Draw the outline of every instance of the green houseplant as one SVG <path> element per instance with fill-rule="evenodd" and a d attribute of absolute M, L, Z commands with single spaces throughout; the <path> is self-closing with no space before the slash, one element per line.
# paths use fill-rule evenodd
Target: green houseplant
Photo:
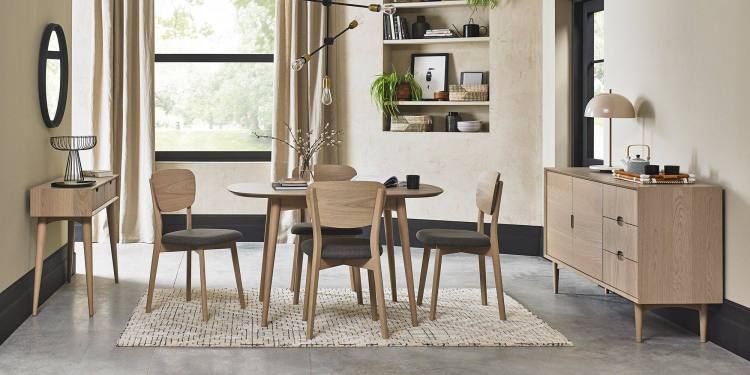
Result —
<path fill-rule="evenodd" d="M 498 4 L 498 0 L 466 0 L 467 4 L 477 7 L 481 6 L 482 7 L 486 7 L 495 8 Z"/>
<path fill-rule="evenodd" d="M 394 71 L 390 73 L 384 73 L 377 75 L 370 88 L 370 94 L 373 101 L 381 112 L 389 116 L 393 116 L 398 115 L 399 111 L 398 104 L 398 100 L 420 100 L 422 97 L 422 88 L 416 81 L 410 72 L 401 75 Z"/>

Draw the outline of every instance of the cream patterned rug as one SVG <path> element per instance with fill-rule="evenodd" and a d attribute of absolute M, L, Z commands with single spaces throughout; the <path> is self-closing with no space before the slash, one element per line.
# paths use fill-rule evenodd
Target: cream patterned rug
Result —
<path fill-rule="evenodd" d="M 499 321 L 494 289 L 488 290 L 489 306 L 481 306 L 479 289 L 441 289 L 438 301 L 437 320 L 428 320 L 429 300 L 427 295 L 422 306 L 418 306 L 419 327 L 412 327 L 405 288 L 398 292 L 399 302 L 392 302 L 386 291 L 388 325 L 391 337 L 385 341 L 380 334 L 380 323 L 371 319 L 367 290 L 363 293 L 364 305 L 357 305 L 354 293 L 347 289 L 320 289 L 315 324 L 315 337 L 311 340 L 305 340 L 306 324 L 301 318 L 301 305 L 292 305 L 292 293 L 287 289 L 273 289 L 268 328 L 260 327 L 261 310 L 256 289 L 246 291 L 246 299 L 249 303 L 245 310 L 240 309 L 236 291 L 231 289 L 211 289 L 208 294 L 210 315 L 209 321 L 204 323 L 201 316 L 199 290 L 193 291 L 193 301 L 185 302 L 184 289 L 156 289 L 152 314 L 145 314 L 145 294 L 140 300 L 117 343 L 119 347 L 373 347 L 400 346 L 572 346 L 567 338 L 534 315 L 511 297 L 505 295 L 507 321 Z"/>

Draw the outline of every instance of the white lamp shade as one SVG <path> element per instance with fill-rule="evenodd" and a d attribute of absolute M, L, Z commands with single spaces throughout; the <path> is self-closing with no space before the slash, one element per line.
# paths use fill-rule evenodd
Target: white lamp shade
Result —
<path fill-rule="evenodd" d="M 585 109 L 584 116 L 592 118 L 635 118 L 635 109 L 631 102 L 624 96 L 609 92 L 611 93 L 602 93 L 595 96 L 589 101 Z"/>

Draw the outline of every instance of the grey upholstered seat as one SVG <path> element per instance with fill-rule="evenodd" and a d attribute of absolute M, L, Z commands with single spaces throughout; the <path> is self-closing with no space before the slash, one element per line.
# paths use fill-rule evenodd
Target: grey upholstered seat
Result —
<path fill-rule="evenodd" d="M 362 234 L 362 228 L 340 228 L 322 227 L 321 229 L 322 235 L 345 236 L 354 236 Z M 291 234 L 297 235 L 312 236 L 313 234 L 312 223 L 308 222 L 294 224 L 291 230 Z"/>
<path fill-rule="evenodd" d="M 475 231 L 466 230 L 444 229 L 425 229 L 417 232 L 416 236 L 422 243 L 434 246 L 465 247 L 479 247 L 490 246 L 490 237 Z"/>
<path fill-rule="evenodd" d="M 162 238 L 162 243 L 171 245 L 196 247 L 219 244 L 226 242 L 239 240 L 242 236 L 240 232 L 234 230 L 220 229 L 202 229 L 181 230 L 165 234 Z"/>
<path fill-rule="evenodd" d="M 322 254 L 322 258 L 329 259 L 364 259 L 371 258 L 370 240 L 366 238 L 350 238 L 352 237 L 340 238 L 333 237 L 323 239 Z M 306 255 L 311 256 L 313 248 L 313 239 L 308 239 L 301 244 L 302 250 Z M 379 251 L 382 255 L 382 247 L 379 246 Z"/>

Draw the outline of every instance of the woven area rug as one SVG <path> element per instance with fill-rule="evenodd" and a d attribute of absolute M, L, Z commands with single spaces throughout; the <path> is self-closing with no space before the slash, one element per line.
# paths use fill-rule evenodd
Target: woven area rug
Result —
<path fill-rule="evenodd" d="M 347 289 L 323 289 L 319 290 L 315 324 L 315 336 L 311 341 L 305 338 L 306 324 L 301 318 L 301 305 L 292 305 L 292 293 L 287 289 L 273 289 L 268 328 L 260 327 L 261 309 L 257 297 L 257 290 L 246 291 L 246 299 L 249 303 L 245 310 L 240 309 L 236 291 L 231 289 L 211 289 L 208 294 L 210 315 L 208 323 L 202 321 L 198 289 L 193 292 L 193 301 L 185 302 L 184 289 L 156 289 L 152 313 L 145 314 L 145 294 L 140 300 L 117 343 L 121 347 L 356 347 L 449 346 L 464 347 L 489 346 L 572 346 L 567 338 L 534 315 L 511 297 L 505 295 L 507 321 L 499 321 L 494 289 L 488 290 L 490 306 L 481 306 L 479 289 L 441 289 L 438 301 L 437 321 L 428 320 L 429 298 L 425 299 L 424 304 L 418 307 L 419 327 L 412 327 L 405 288 L 397 293 L 399 302 L 392 302 L 386 292 L 388 323 L 391 337 L 385 341 L 381 336 L 379 322 L 371 320 L 368 293 L 364 292 L 364 305 L 357 305 L 354 293 Z"/>

